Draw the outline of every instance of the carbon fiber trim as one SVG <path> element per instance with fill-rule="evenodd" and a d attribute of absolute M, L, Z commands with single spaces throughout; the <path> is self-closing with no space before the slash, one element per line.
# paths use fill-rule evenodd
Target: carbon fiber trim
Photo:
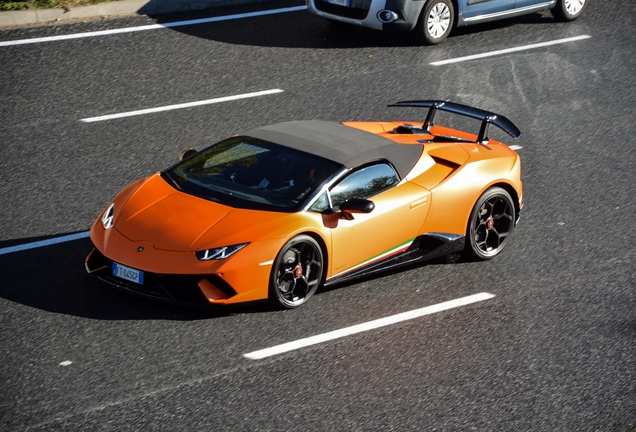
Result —
<path fill-rule="evenodd" d="M 488 124 L 493 124 L 508 134 L 514 139 L 518 138 L 521 132 L 509 119 L 502 115 L 477 108 L 461 104 L 439 100 L 416 100 L 412 101 L 401 101 L 387 106 L 392 107 L 413 107 L 430 108 L 423 126 L 427 131 L 433 124 L 434 115 L 437 109 L 481 120 L 482 124 L 477 141 L 482 144 L 488 142 L 487 129 Z"/>
<path fill-rule="evenodd" d="M 441 233 L 427 233 L 416 238 L 408 249 L 396 255 L 393 255 L 383 260 L 374 262 L 350 272 L 346 272 L 331 278 L 325 282 L 325 286 L 328 286 L 352 279 L 368 276 L 373 274 L 407 265 L 414 264 L 458 252 L 464 250 L 465 237 L 460 235 Z"/>

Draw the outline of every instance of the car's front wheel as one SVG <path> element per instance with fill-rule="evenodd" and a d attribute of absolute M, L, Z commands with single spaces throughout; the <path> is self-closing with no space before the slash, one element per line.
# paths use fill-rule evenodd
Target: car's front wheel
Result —
<path fill-rule="evenodd" d="M 307 235 L 300 235 L 291 239 L 283 246 L 274 262 L 270 278 L 269 299 L 274 305 L 289 309 L 298 307 L 307 301 L 316 291 L 323 281 L 324 271 L 323 265 L 324 261 L 322 250 L 314 238 Z"/>
<path fill-rule="evenodd" d="M 432 45 L 440 43 L 447 38 L 453 28 L 454 20 L 454 8 L 451 0 L 428 0 L 424 6 L 415 29 L 415 35 L 420 42 L 426 45 Z"/>
<path fill-rule="evenodd" d="M 579 18 L 582 14 L 587 4 L 587 0 L 558 0 L 556 5 L 551 11 L 553 16 L 557 19 L 563 21 L 571 21 Z"/>
<path fill-rule="evenodd" d="M 465 251 L 470 257 L 482 260 L 492 259 L 500 253 L 508 242 L 515 225 L 515 206 L 509 193 L 501 187 L 492 187 L 482 194 L 472 210 L 467 229 Z"/>

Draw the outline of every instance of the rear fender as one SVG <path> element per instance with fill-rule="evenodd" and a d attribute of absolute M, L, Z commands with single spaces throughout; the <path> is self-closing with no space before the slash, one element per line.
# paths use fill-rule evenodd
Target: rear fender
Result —
<path fill-rule="evenodd" d="M 484 160 L 466 165 L 454 175 L 450 177 L 432 190 L 431 207 L 422 232 L 442 232 L 460 235 L 465 235 L 466 228 L 473 206 L 484 191 L 495 185 L 502 186 L 506 189 L 512 189 L 517 203 L 521 188 L 521 184 L 515 185 L 512 179 L 510 168 L 502 165 L 500 160 Z"/>

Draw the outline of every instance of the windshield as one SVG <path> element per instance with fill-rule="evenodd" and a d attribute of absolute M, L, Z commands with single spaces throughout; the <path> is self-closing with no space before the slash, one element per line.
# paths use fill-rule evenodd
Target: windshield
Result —
<path fill-rule="evenodd" d="M 194 155 L 162 173 L 166 176 L 182 191 L 233 207 L 277 211 L 294 211 L 341 166 L 337 163 L 306 153 L 254 138 L 241 136 L 224 140 Z"/>

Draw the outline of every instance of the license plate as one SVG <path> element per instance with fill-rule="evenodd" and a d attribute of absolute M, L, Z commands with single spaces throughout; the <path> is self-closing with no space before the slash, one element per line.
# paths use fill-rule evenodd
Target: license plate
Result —
<path fill-rule="evenodd" d="M 328 3 L 346 7 L 349 7 L 350 5 L 350 0 L 327 0 L 328 2 Z"/>
<path fill-rule="evenodd" d="M 117 277 L 143 285 L 143 281 L 144 275 L 143 271 L 137 270 L 117 263 L 113 262 L 112 269 L 112 274 Z"/>

